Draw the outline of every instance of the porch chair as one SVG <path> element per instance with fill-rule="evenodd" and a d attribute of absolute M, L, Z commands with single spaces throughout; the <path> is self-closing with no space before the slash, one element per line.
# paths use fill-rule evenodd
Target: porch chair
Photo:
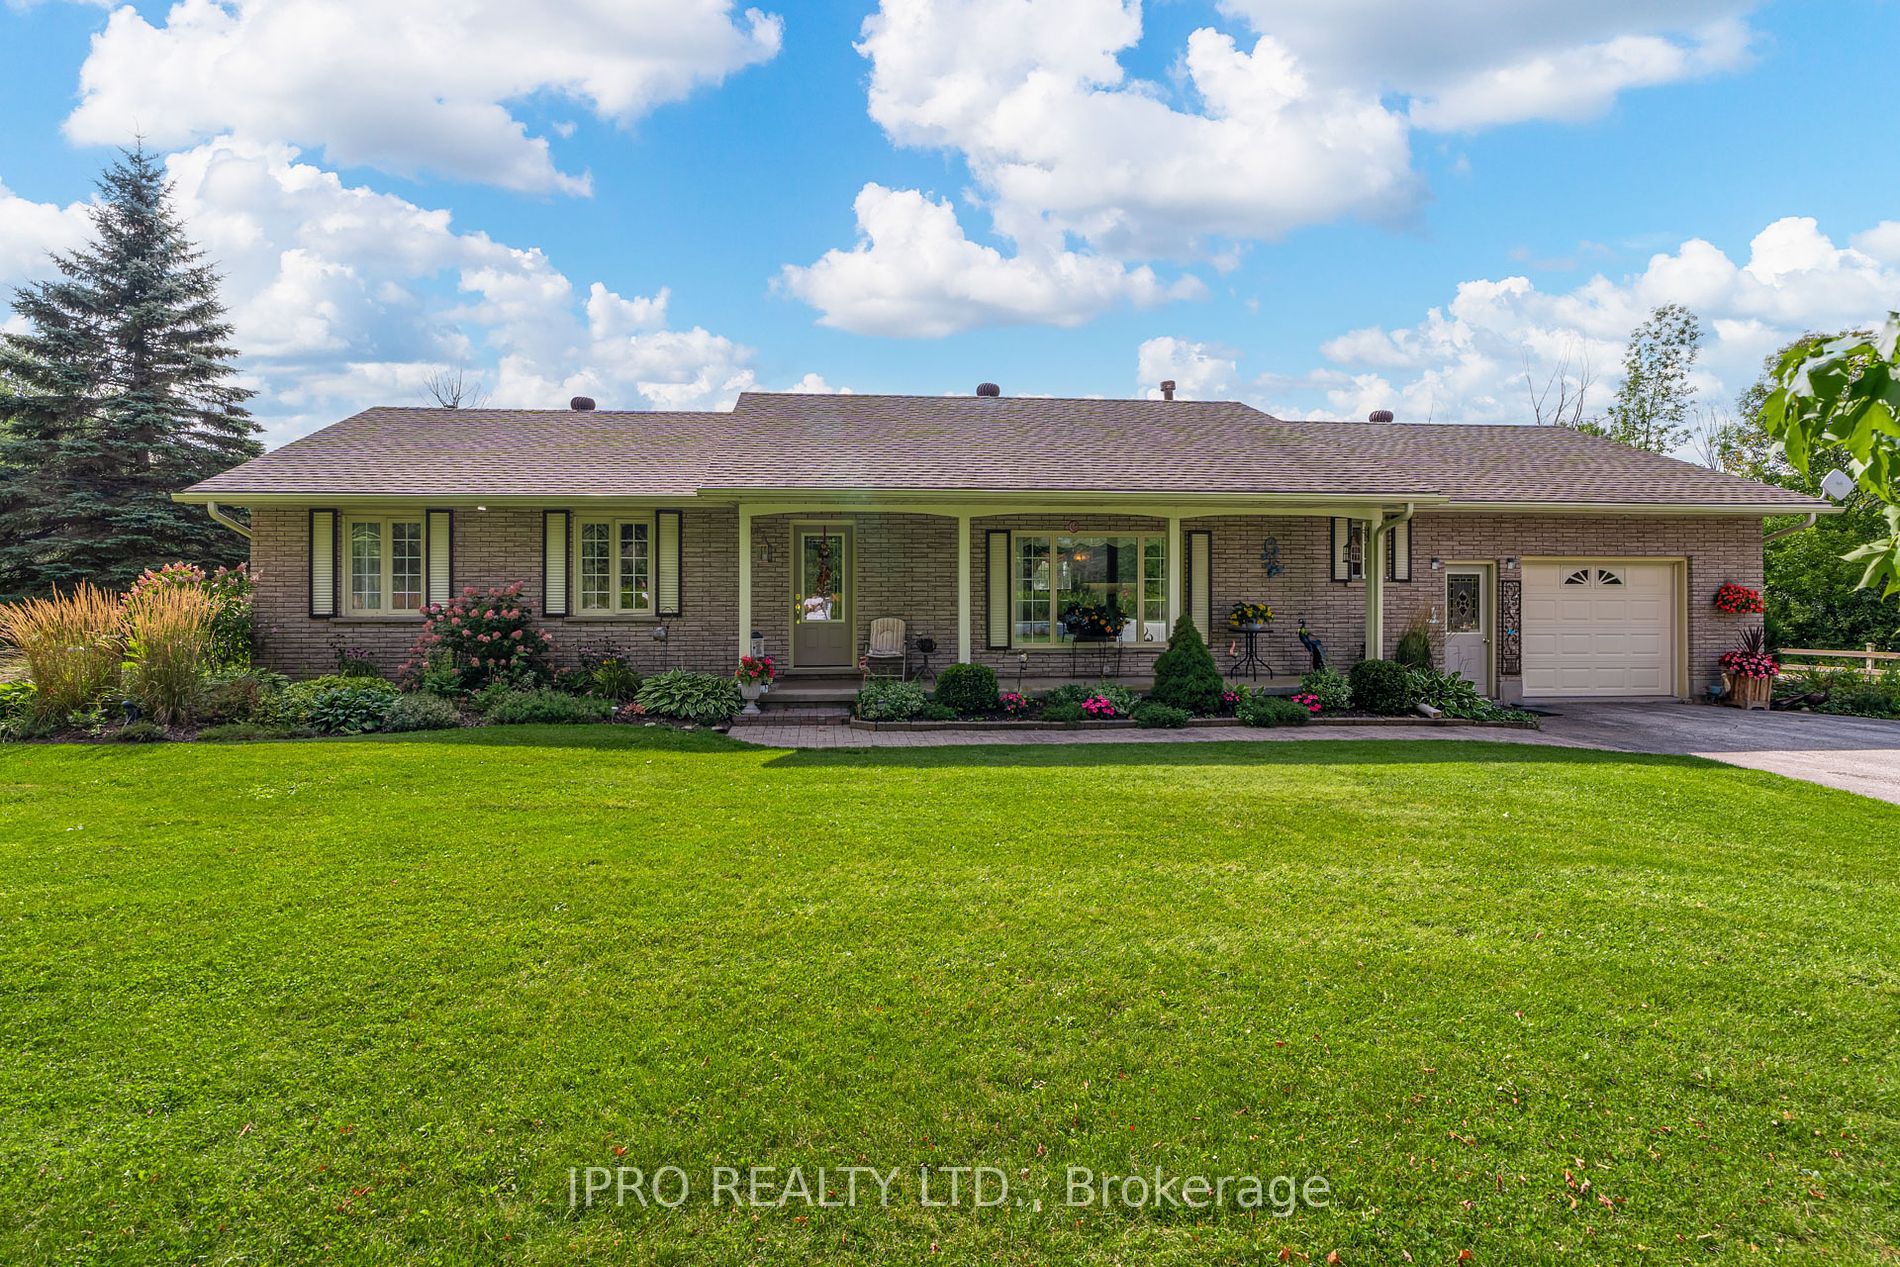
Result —
<path fill-rule="evenodd" d="M 908 680 L 909 660 L 909 649 L 905 622 L 901 618 L 887 617 L 873 620 L 870 625 L 869 642 L 864 658 L 866 679 L 890 675 L 893 666 L 898 680 Z"/>

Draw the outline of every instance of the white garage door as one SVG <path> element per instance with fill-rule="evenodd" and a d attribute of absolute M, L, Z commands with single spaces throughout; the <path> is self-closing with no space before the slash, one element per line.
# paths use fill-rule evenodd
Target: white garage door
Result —
<path fill-rule="evenodd" d="M 1676 601 L 1673 566 L 1665 562 L 1569 561 L 1525 563 L 1522 621 L 1523 693 L 1533 697 L 1620 696 L 1663 696 L 1675 694 Z"/>

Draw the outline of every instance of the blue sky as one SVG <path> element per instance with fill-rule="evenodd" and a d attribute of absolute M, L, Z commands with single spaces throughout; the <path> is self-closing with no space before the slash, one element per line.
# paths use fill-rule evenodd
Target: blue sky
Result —
<path fill-rule="evenodd" d="M 44 251 L 76 241 L 94 172 L 135 131 L 169 154 L 192 228 L 230 275 L 228 298 L 273 442 L 376 402 L 416 402 L 430 372 L 461 366 L 503 405 L 551 405 L 580 390 L 616 407 L 718 407 L 746 388 L 946 393 L 992 378 L 1011 394 L 1136 395 L 1171 375 L 1192 395 L 1239 397 L 1284 414 L 1355 417 L 1382 405 L 1409 419 L 1529 420 L 1522 375 L 1589 374 L 1597 400 L 1613 391 L 1622 337 L 1653 303 L 1687 301 L 1709 327 L 1698 384 L 1711 409 L 1729 401 L 1764 353 L 1802 329 L 1871 319 L 1900 302 L 1900 177 L 1882 156 L 1900 22 L 1892 4 L 1800 5 L 1691 0 L 1673 6 L 1447 3 L 1428 27 L 1401 0 L 1166 2 L 1075 0 L 763 4 L 752 14 L 713 0 L 582 0 L 555 6 L 474 0 L 197 1 L 123 9 L 18 1 L 0 12 L 8 73 L 0 78 L 0 285 L 45 276 Z"/>

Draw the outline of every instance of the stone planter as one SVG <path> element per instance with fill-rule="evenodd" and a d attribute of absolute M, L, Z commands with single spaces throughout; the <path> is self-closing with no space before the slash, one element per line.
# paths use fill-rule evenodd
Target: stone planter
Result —
<path fill-rule="evenodd" d="M 757 705 L 757 700 L 768 690 L 768 684 L 764 682 L 744 683 L 740 684 L 740 692 L 746 702 L 742 711 L 743 715 L 756 716 L 761 712 Z"/>

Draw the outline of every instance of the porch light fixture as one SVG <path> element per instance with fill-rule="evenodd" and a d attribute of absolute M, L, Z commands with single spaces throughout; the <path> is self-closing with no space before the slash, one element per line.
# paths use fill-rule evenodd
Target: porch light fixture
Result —
<path fill-rule="evenodd" d="M 1434 556 L 1430 560 L 1430 570 L 1437 571 L 1441 570 L 1442 562 L 1439 557 Z"/>
<path fill-rule="evenodd" d="M 1508 557 L 1503 560 L 1503 566 L 1505 570 L 1516 570 L 1518 565 L 1518 560 L 1514 557 Z"/>

